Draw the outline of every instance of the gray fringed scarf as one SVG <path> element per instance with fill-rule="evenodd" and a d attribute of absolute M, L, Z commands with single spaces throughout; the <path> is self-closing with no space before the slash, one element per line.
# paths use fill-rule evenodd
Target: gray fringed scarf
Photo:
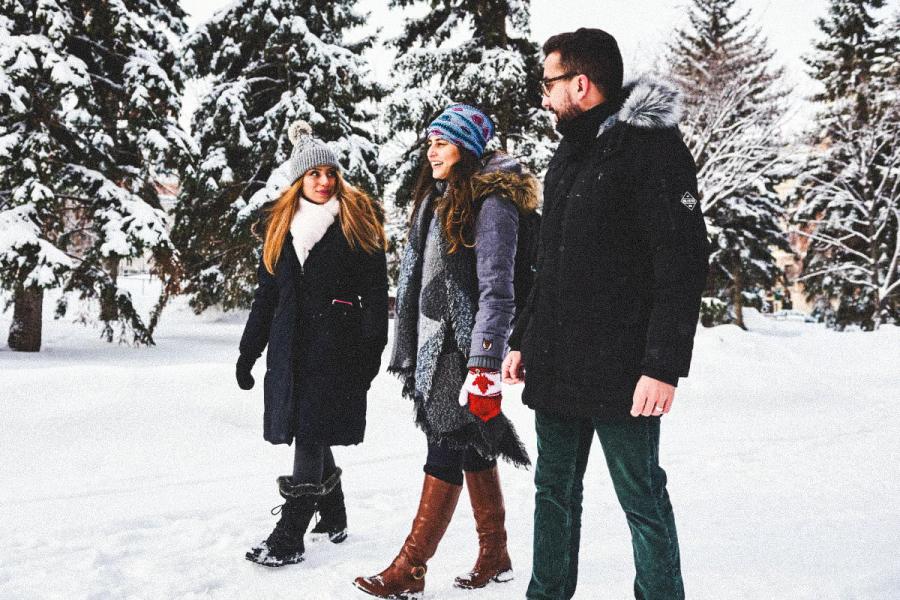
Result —
<path fill-rule="evenodd" d="M 530 465 L 528 455 L 509 420 L 502 414 L 485 424 L 457 402 L 458 394 L 464 380 L 478 300 L 478 287 L 474 251 L 470 248 L 462 248 L 452 254 L 448 254 L 448 242 L 442 228 L 438 222 L 438 253 L 445 259 L 441 267 L 425 277 L 431 284 L 425 294 L 441 295 L 436 304 L 445 304 L 447 309 L 437 326 L 427 327 L 428 339 L 419 340 L 422 289 L 425 249 L 431 218 L 437 219 L 434 209 L 436 194 L 431 194 L 421 204 L 414 218 L 401 263 L 397 290 L 394 344 L 388 371 L 399 376 L 403 383 L 403 394 L 414 401 L 417 423 L 425 432 L 430 442 L 444 442 L 456 448 L 474 447 L 485 458 L 492 459 L 501 456 L 520 467 Z"/>
<path fill-rule="evenodd" d="M 435 195 L 432 194 L 423 201 L 415 216 L 401 263 L 399 276 L 395 309 L 395 328 L 394 345 L 388 370 L 400 376 L 404 384 L 403 394 L 414 400 L 416 395 L 416 380 L 426 397 L 420 400 L 427 401 L 428 392 L 436 367 L 436 359 L 444 345 L 447 334 L 452 332 L 458 349 L 466 358 L 469 351 L 477 304 L 477 280 L 471 248 L 462 248 L 453 254 L 448 254 L 447 240 L 441 230 L 439 252 L 448 260 L 444 270 L 448 308 L 448 314 L 443 326 L 434 335 L 432 339 L 419 342 L 418 332 L 424 251 L 430 222 L 434 212 L 433 208 Z"/>

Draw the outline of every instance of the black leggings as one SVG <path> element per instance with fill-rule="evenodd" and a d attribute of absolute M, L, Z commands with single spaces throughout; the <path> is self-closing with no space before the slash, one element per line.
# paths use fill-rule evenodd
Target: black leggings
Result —
<path fill-rule="evenodd" d="M 304 483 L 321 484 L 325 476 L 330 476 L 336 468 L 332 452 L 329 446 L 317 444 L 304 444 L 298 440 L 295 444 L 294 462 L 292 479 L 294 483 Z"/>
<path fill-rule="evenodd" d="M 428 443 L 428 456 L 423 471 L 434 477 L 454 485 L 463 485 L 463 471 L 474 472 L 486 470 L 496 466 L 496 460 L 487 460 L 480 455 L 472 448 L 460 449 L 450 448 L 444 443 L 436 444 Z"/>

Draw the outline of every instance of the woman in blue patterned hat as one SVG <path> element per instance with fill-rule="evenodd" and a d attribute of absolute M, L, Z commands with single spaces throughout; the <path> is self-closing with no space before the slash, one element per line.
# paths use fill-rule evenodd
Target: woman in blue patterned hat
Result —
<path fill-rule="evenodd" d="M 494 124 L 484 112 L 469 105 L 455 104 L 446 108 L 428 127 L 426 153 L 414 193 L 414 209 L 398 282 L 394 345 L 388 370 L 402 378 L 405 395 L 414 401 L 417 425 L 425 432 L 428 443 L 423 490 L 412 528 L 396 559 L 377 576 L 356 578 L 355 585 L 366 593 L 383 598 L 411 597 L 423 591 L 427 561 L 432 557 L 452 517 L 465 480 L 475 516 L 479 542 L 478 558 L 472 572 L 456 579 L 455 586 L 470 589 L 513 578 L 506 546 L 505 514 L 496 461 L 499 456 L 517 465 L 529 465 L 529 459 L 510 421 L 501 412 L 501 388 L 499 371 L 516 305 L 514 278 L 520 218 L 534 212 L 538 203 L 537 182 L 516 160 L 500 152 L 485 153 L 485 147 L 494 134 Z"/>

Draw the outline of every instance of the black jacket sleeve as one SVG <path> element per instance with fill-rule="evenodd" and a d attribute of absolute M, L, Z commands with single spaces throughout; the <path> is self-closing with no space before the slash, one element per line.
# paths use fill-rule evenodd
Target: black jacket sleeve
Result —
<path fill-rule="evenodd" d="M 672 129 L 655 132 L 647 137 L 638 152 L 635 176 L 638 206 L 642 212 L 645 238 L 652 251 L 652 299 L 642 371 L 644 375 L 676 385 L 678 378 L 688 376 L 701 299 L 708 272 L 709 243 L 696 182 L 696 166 L 678 131 Z"/>
<path fill-rule="evenodd" d="M 516 315 L 513 324 L 513 330 L 508 339 L 508 345 L 511 351 L 520 351 L 523 337 L 527 328 L 537 300 L 538 281 L 535 280 L 521 313 Z"/>
<path fill-rule="evenodd" d="M 362 311 L 361 325 L 362 329 L 361 374 L 367 387 L 380 370 L 382 352 L 387 343 L 388 329 L 388 287 L 386 257 L 382 250 L 370 254 L 359 250 L 360 259 L 357 263 L 356 282 L 361 301 Z"/>
<path fill-rule="evenodd" d="M 277 288 L 274 276 L 267 271 L 261 258 L 258 268 L 258 284 L 254 294 L 249 316 L 242 335 L 239 347 L 241 356 L 248 358 L 254 362 L 258 359 L 268 343 L 269 332 L 277 301 Z"/>

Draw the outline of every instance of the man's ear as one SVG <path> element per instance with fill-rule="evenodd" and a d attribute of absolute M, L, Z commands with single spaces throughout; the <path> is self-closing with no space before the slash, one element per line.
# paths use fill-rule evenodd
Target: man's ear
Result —
<path fill-rule="evenodd" d="M 581 74 L 576 77 L 577 85 L 577 92 L 579 95 L 579 99 L 584 97 L 588 93 L 590 84 L 590 82 L 586 75 Z"/>

